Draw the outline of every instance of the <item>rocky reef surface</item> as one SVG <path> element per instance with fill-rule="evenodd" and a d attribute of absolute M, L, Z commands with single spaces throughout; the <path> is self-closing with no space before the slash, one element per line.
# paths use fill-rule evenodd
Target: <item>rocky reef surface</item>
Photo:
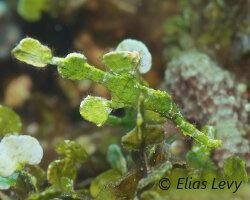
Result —
<path fill-rule="evenodd" d="M 249 118 L 248 114 L 249 110 L 249 103 L 243 97 L 247 87 L 242 83 L 237 82 L 233 76 L 229 72 L 222 69 L 205 54 L 199 53 L 198 51 L 192 50 L 181 54 L 178 58 L 173 59 L 169 64 L 165 73 L 165 81 L 160 89 L 165 89 L 171 93 L 175 101 L 177 101 L 180 108 L 187 119 L 193 121 L 197 126 L 210 125 L 215 126 L 216 130 L 216 138 L 223 140 L 223 146 L 215 151 L 213 157 L 220 168 L 222 166 L 224 161 L 231 155 L 236 154 L 245 159 L 249 173 L 250 165 L 250 153 L 249 142 L 247 138 L 249 134 Z"/>

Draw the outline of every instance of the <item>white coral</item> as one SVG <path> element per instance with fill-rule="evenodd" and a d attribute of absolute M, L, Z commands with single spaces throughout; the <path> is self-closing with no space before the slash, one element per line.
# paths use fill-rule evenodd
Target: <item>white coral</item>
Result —
<path fill-rule="evenodd" d="M 9 176 L 26 164 L 34 165 L 35 164 L 39 164 L 43 156 L 43 150 L 37 139 L 27 135 L 9 135 L 4 137 L 0 143 L 0 176 L 7 177 Z"/>

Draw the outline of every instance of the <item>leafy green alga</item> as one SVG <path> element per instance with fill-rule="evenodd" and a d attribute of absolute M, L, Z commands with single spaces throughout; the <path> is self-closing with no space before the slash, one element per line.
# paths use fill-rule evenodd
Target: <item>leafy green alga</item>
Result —
<path fill-rule="evenodd" d="M 56 145 L 56 152 L 59 154 L 63 154 L 67 157 L 72 159 L 73 160 L 77 161 L 77 162 L 82 164 L 86 162 L 88 157 L 86 151 L 81 147 L 82 146 L 74 141 L 69 140 L 65 140 L 60 142 Z"/>
<path fill-rule="evenodd" d="M 26 20 L 32 22 L 36 21 L 40 19 L 42 14 L 42 11 L 46 10 L 46 6 L 49 2 L 46 1 L 48 0 L 19 0 L 18 3 L 18 9 L 17 9 L 20 16 L 24 18 Z"/>
<path fill-rule="evenodd" d="M 147 177 L 140 180 L 138 184 L 138 188 L 141 189 L 147 186 L 152 183 L 156 183 L 155 182 L 160 180 L 168 171 L 169 170 L 172 168 L 172 164 L 168 161 L 166 161 L 166 162 L 162 164 L 157 168 L 152 171 L 152 173 L 150 173 Z"/>
<path fill-rule="evenodd" d="M 139 53 L 135 51 L 136 52 L 122 51 L 114 51 L 116 52 L 111 52 L 104 55 L 103 58 L 103 63 L 113 72 L 118 74 L 127 73 L 134 73 L 139 64 Z"/>
<path fill-rule="evenodd" d="M 112 99 L 109 101 L 97 99 L 97 107 L 94 106 L 93 101 L 85 103 L 81 106 L 80 111 L 82 116 L 101 126 L 107 118 L 108 109 L 115 109 L 127 107 L 133 107 L 137 105 L 137 101 L 140 95 L 144 96 L 144 110 L 150 110 L 159 114 L 163 117 L 170 119 L 180 128 L 184 135 L 191 136 L 197 141 L 211 148 L 215 148 L 221 145 L 221 141 L 212 139 L 197 129 L 191 124 L 184 119 L 169 93 L 149 88 L 136 72 L 139 69 L 135 69 L 134 73 L 126 73 L 122 70 L 118 70 L 111 65 L 112 62 L 108 62 L 111 67 L 121 74 L 111 72 L 106 72 L 96 68 L 88 64 L 84 55 L 77 53 L 70 54 L 64 58 L 53 57 L 51 60 L 48 48 L 40 44 L 37 40 L 30 38 L 25 38 L 20 43 L 13 51 L 13 55 L 20 60 L 38 67 L 44 66 L 47 64 L 58 65 L 58 72 L 65 78 L 73 80 L 78 80 L 89 79 L 98 83 L 102 84 L 110 91 Z M 118 45 L 118 50 L 126 51 L 126 46 L 129 51 L 134 51 L 130 54 L 137 55 L 136 50 L 139 54 L 140 58 L 144 58 L 147 53 L 145 55 L 141 49 L 141 42 L 137 43 L 133 41 L 130 46 L 131 41 L 126 41 L 126 40 Z M 115 53 L 113 56 L 121 62 L 123 60 L 128 64 L 131 62 L 127 62 L 132 55 L 124 53 L 124 57 L 130 57 L 122 59 L 119 53 Z M 94 118 L 95 114 L 93 113 L 89 116 L 89 110 L 93 110 L 91 112 L 97 112 L 97 108 L 101 109 L 105 113 L 95 120 Z M 149 56 L 144 59 L 140 59 L 140 64 L 147 63 Z M 134 69 L 128 65 L 127 67 L 129 71 Z M 125 64 L 122 64 L 123 69 Z"/>
<path fill-rule="evenodd" d="M 62 177 L 66 177 L 72 180 L 75 180 L 77 172 L 77 168 L 76 164 L 78 163 L 82 164 L 86 162 L 87 160 L 87 154 L 85 150 L 77 143 L 73 141 L 67 140 L 66 140 L 59 142 L 56 146 L 56 152 L 59 154 L 64 154 L 65 158 L 51 162 L 49 166 L 48 165 L 47 175 L 47 179 L 49 183 L 54 184 L 61 180 L 59 179 Z"/>
<path fill-rule="evenodd" d="M 107 155 L 107 159 L 112 168 L 118 171 L 122 174 L 125 174 L 127 171 L 127 163 L 125 157 L 123 155 L 119 146 L 115 144 L 111 144 L 108 149 Z"/>
<path fill-rule="evenodd" d="M 104 172 L 98 175 L 92 182 L 90 188 L 90 192 L 93 197 L 96 197 L 104 187 L 112 181 L 114 181 L 118 179 L 121 175 L 117 170 L 110 169 L 110 170 Z"/>
<path fill-rule="evenodd" d="M 20 133 L 21 129 L 22 129 L 22 125 L 20 117 L 11 109 L 7 107 L 0 105 L 0 138 L 8 133 Z"/>
<path fill-rule="evenodd" d="M 110 103 L 109 101 L 103 98 L 99 97 L 94 97 L 89 95 L 81 102 L 80 109 L 80 113 L 82 116 L 84 118 L 91 122 L 93 122 L 97 124 L 97 126 L 100 126 L 104 124 L 107 120 L 109 116 L 110 111 L 111 113 Z"/>
<path fill-rule="evenodd" d="M 20 42 L 18 46 L 12 50 L 13 55 L 18 59 L 21 61 L 25 61 L 27 63 L 37 67 L 44 67 L 52 61 L 52 53 L 50 49 L 46 46 L 42 45 L 39 41 L 32 39 L 30 39 L 26 38 L 21 41 Z"/>
<path fill-rule="evenodd" d="M 163 141 L 165 137 L 165 132 L 162 126 L 158 125 L 147 125 L 144 129 L 143 139 L 141 141 L 138 137 L 138 129 L 137 127 L 132 130 L 122 137 L 122 143 L 124 147 L 128 150 L 140 149 L 142 145 L 149 146 L 147 145 L 159 143 Z M 141 143 L 143 142 L 144 144 Z"/>
<path fill-rule="evenodd" d="M 237 180 L 242 181 L 247 183 L 248 181 L 248 176 L 245 167 L 246 167 L 245 164 L 244 160 L 241 159 L 237 156 L 232 156 L 228 158 L 224 164 L 224 166 L 223 168 L 225 176 L 230 179 L 235 181 Z"/>
<path fill-rule="evenodd" d="M 18 195 L 21 199 L 26 199 L 29 194 L 29 193 L 34 192 L 38 192 L 38 179 L 36 177 L 29 173 L 24 170 L 23 170 L 19 172 L 19 175 L 16 184 L 15 189 Z"/>
<path fill-rule="evenodd" d="M 197 144 L 197 142 L 194 142 L 194 143 L 191 150 L 186 154 L 186 158 L 189 164 L 193 167 L 199 169 L 205 169 L 208 171 L 213 171 L 216 169 L 215 165 L 211 159 L 211 149 L 207 147 L 204 145 Z M 202 127 L 202 132 L 204 132 L 210 139 L 214 139 L 216 134 L 216 129 L 212 126 L 206 125 Z"/>
<path fill-rule="evenodd" d="M 107 199 L 111 200 L 122 199 L 133 199 L 140 176 L 140 173 L 137 172 L 139 171 L 133 170 L 118 178 L 117 180 L 112 181 L 104 187 L 102 189 L 96 198 L 98 200 Z"/>

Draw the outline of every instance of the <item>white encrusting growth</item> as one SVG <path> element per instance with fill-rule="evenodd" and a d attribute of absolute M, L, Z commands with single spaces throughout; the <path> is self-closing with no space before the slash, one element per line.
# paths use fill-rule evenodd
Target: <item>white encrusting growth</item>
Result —
<path fill-rule="evenodd" d="M 8 135 L 4 137 L 0 143 L 0 176 L 5 177 L 7 177 L 14 173 L 16 170 L 20 170 L 25 164 L 36 165 L 34 164 L 39 164 L 43 156 L 43 150 L 37 139 L 27 135 Z"/>
<path fill-rule="evenodd" d="M 116 50 L 119 51 L 123 51 L 138 52 L 139 54 L 140 63 L 139 67 L 140 73 L 145 74 L 143 73 L 147 73 L 151 68 L 152 62 L 152 57 L 148 49 L 145 44 L 139 41 L 132 39 L 125 39 L 119 44 Z M 134 55 L 136 57 L 138 57 L 135 52 Z"/>

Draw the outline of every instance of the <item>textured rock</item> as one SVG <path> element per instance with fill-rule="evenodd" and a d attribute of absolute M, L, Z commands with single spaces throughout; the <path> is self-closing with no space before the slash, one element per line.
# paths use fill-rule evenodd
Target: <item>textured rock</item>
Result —
<path fill-rule="evenodd" d="M 185 117 L 189 120 L 194 121 L 197 125 L 201 126 L 206 124 L 215 126 L 217 131 L 216 138 L 222 140 L 223 144 L 221 148 L 216 150 L 214 154 L 214 159 L 219 163 L 217 164 L 221 167 L 226 158 L 233 154 L 237 154 L 246 160 L 247 166 L 250 167 L 250 154 L 249 141 L 243 137 L 249 132 L 249 124 L 248 114 L 246 109 L 247 101 L 242 98 L 242 91 L 237 90 L 237 84 L 236 82 L 230 73 L 218 67 L 207 55 L 195 51 L 191 51 L 181 54 L 180 57 L 171 61 L 165 73 L 165 82 L 161 87 L 172 93 L 174 99 L 179 105 Z"/>

